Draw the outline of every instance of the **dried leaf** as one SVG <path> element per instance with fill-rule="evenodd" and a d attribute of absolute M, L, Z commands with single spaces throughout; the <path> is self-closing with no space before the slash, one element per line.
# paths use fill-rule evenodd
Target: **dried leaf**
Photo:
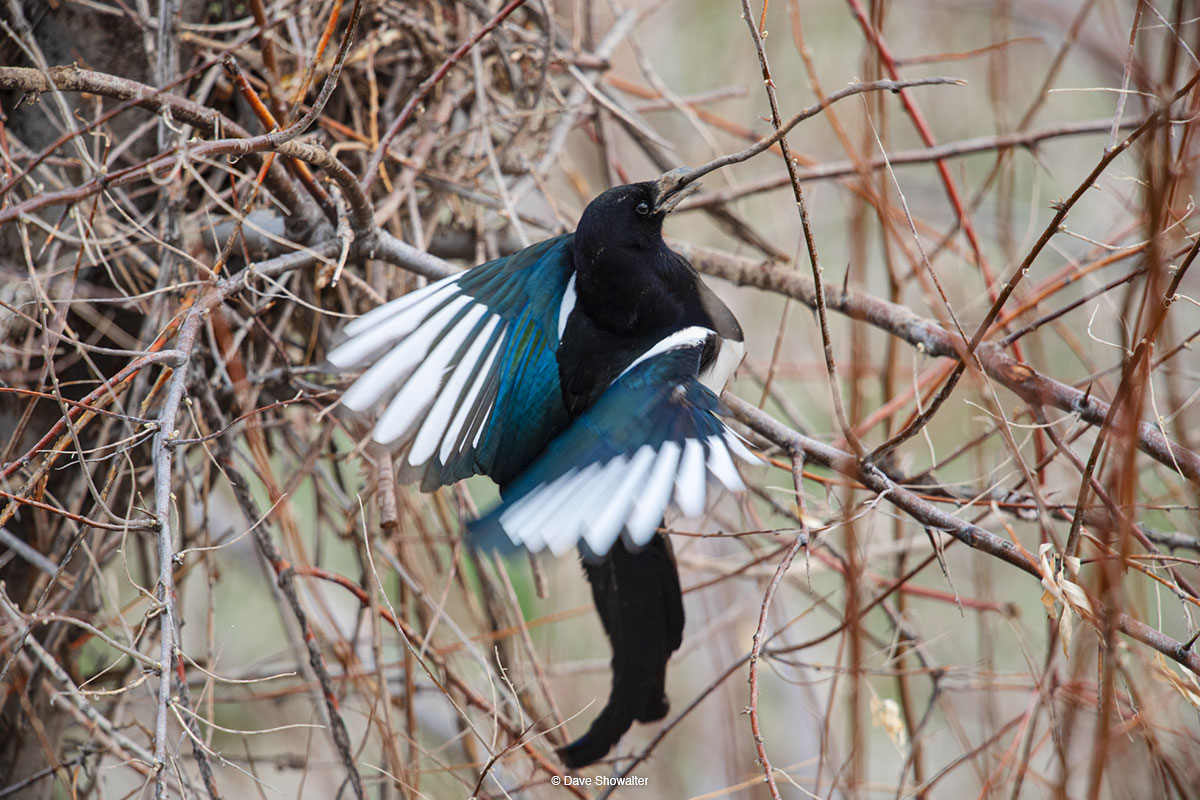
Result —
<path fill-rule="evenodd" d="M 907 732 L 897 703 L 891 699 L 880 699 L 873 695 L 870 699 L 870 710 L 873 724 L 885 730 L 897 748 L 902 751 L 907 748 Z"/>

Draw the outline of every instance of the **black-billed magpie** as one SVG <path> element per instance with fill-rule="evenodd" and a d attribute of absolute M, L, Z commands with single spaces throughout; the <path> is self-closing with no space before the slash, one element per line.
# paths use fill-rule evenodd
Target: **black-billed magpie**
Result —
<path fill-rule="evenodd" d="M 677 570 L 667 537 L 657 532 L 670 502 L 690 517 L 703 513 L 710 477 L 734 492 L 743 488 L 734 460 L 758 461 L 720 418 L 718 394 L 744 354 L 743 334 L 734 316 L 662 237 L 663 218 L 695 187 L 681 185 L 682 169 L 652 181 L 614 187 L 588 204 L 574 233 L 559 236 L 437 282 L 374 309 L 346 326 L 347 339 L 327 356 L 338 369 L 366 368 L 342 398 L 347 409 L 377 414 L 371 438 L 396 452 L 400 479 L 430 490 L 477 473 L 489 476 L 501 486 L 502 504 L 468 526 L 472 542 L 478 546 L 562 553 L 578 545 L 600 618 L 613 648 L 611 697 L 586 734 L 558 751 L 567 767 L 580 767 L 604 757 L 634 722 L 660 720 L 667 712 L 665 664 L 681 642 L 684 618 Z"/>

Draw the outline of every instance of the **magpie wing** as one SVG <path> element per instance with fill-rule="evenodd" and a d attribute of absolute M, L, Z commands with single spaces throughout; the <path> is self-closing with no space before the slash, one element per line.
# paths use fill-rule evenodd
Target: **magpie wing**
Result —
<path fill-rule="evenodd" d="M 671 500 L 688 517 L 703 513 L 709 476 L 735 492 L 744 488 L 734 463 L 734 456 L 756 464 L 758 460 L 716 414 L 724 410 L 715 394 L 697 379 L 705 341 L 716 333 L 701 327 L 690 327 L 665 338 L 632 363 L 583 414 L 549 444 L 543 454 L 505 488 L 503 504 L 469 525 L 477 544 L 506 550 L 520 544 L 535 552 L 547 548 L 559 556 L 582 541 L 594 556 L 604 556 L 622 534 L 632 546 L 641 547 L 651 540 Z"/>
<path fill-rule="evenodd" d="M 327 355 L 328 361 L 341 369 L 366 368 L 342 398 L 343 405 L 355 412 L 375 412 L 378 416 L 371 437 L 401 454 L 398 477 L 407 482 L 420 481 L 425 491 L 482 472 L 503 483 L 540 451 L 547 441 L 570 422 L 562 403 L 556 361 L 558 317 L 573 270 L 571 234 L 549 240 L 434 283 L 389 302 L 352 321 L 344 329 L 347 339 Z"/>

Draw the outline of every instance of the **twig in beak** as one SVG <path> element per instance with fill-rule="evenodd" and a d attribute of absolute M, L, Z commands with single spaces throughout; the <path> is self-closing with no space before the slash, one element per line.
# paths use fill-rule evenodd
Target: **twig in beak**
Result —
<path fill-rule="evenodd" d="M 665 214 L 671 212 L 683 199 L 699 190 L 700 184 L 693 182 L 698 175 L 696 170 L 684 167 L 669 171 L 658 178 L 655 183 L 657 201 L 654 210 L 655 214 Z"/>

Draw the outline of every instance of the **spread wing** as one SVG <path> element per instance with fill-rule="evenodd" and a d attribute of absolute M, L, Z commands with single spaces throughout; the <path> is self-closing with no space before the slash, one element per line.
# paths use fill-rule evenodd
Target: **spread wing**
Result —
<path fill-rule="evenodd" d="M 403 454 L 398 464 L 402 481 L 420 481 L 425 491 L 481 472 L 503 484 L 540 451 L 547 441 L 570 422 L 561 400 L 556 357 L 559 313 L 573 270 L 570 234 L 552 239 L 439 281 L 383 305 L 349 323 L 343 330 L 348 338 L 328 355 L 329 362 L 341 369 L 366 369 L 343 396 L 343 405 L 352 411 L 378 413 L 371 437 Z"/>
<path fill-rule="evenodd" d="M 536 552 L 546 547 L 559 556 L 582 540 L 594 555 L 605 555 L 622 532 L 633 546 L 643 546 L 652 538 L 671 500 L 688 517 L 703 513 L 710 476 L 734 492 L 744 488 L 734 463 L 734 456 L 753 463 L 758 461 L 716 414 L 723 409 L 717 397 L 697 379 L 705 339 L 716 334 L 705 328 L 693 327 L 671 334 L 646 352 L 617 377 L 594 404 L 548 445 L 544 453 L 506 488 L 504 503 L 468 526 L 479 545 L 503 548 L 522 545 Z"/>

